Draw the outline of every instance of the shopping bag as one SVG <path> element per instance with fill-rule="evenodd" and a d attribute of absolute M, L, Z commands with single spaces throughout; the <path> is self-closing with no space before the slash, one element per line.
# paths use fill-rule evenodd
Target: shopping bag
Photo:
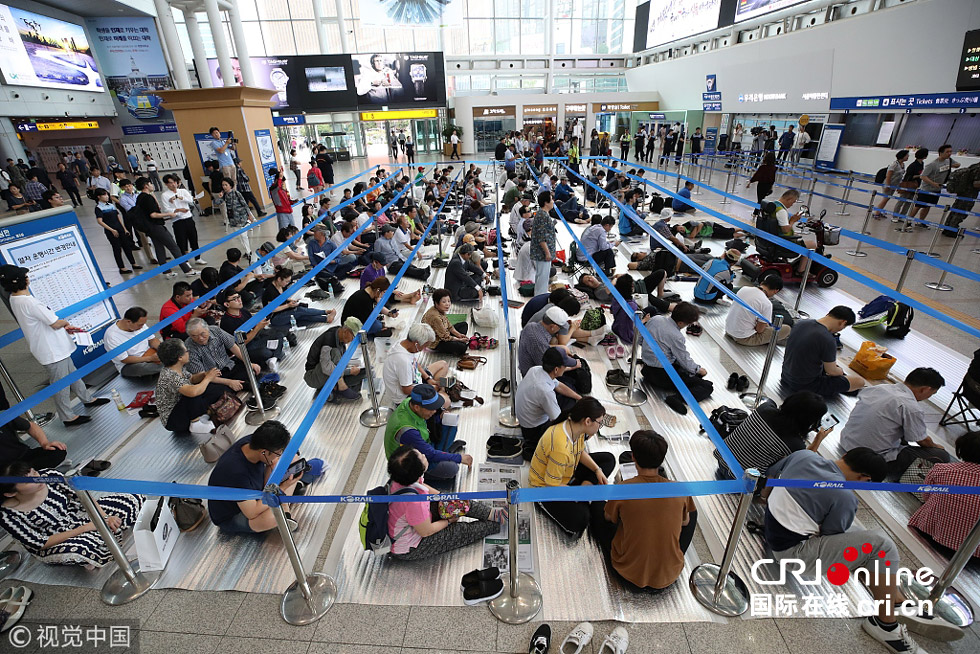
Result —
<path fill-rule="evenodd" d="M 849 364 L 850 368 L 867 380 L 880 380 L 886 378 L 890 369 L 897 360 L 893 357 L 886 354 L 887 347 L 878 345 L 871 341 L 864 341 L 854 358 Z"/>
<path fill-rule="evenodd" d="M 178 540 L 180 533 L 172 512 L 167 505 L 167 498 L 161 497 L 153 501 L 148 501 L 144 503 L 138 516 L 134 531 L 134 538 L 136 545 L 140 571 L 158 571 L 164 569 Z"/>

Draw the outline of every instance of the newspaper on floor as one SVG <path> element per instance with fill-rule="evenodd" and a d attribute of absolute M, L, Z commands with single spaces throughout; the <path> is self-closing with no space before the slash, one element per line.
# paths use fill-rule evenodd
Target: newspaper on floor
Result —
<path fill-rule="evenodd" d="M 497 566 L 502 572 L 509 572 L 509 547 L 508 524 L 504 521 L 499 532 L 484 538 L 484 548 L 483 567 Z M 478 491 L 505 490 L 508 479 L 520 479 L 520 466 L 486 463 L 478 466 Z M 518 525 L 518 569 L 522 572 L 533 573 L 534 569 L 531 539 L 531 514 L 525 510 L 520 513 Z M 506 500 L 493 500 L 494 507 L 507 507 Z"/>

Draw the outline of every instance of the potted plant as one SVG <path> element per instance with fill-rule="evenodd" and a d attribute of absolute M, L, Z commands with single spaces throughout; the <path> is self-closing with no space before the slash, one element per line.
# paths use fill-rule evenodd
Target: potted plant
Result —
<path fill-rule="evenodd" d="M 463 132 L 462 128 L 451 122 L 447 122 L 442 132 L 444 148 L 444 155 L 450 156 L 452 152 L 451 137 L 454 131 L 460 139 L 459 149 L 459 154 L 462 154 L 462 144 Z"/>

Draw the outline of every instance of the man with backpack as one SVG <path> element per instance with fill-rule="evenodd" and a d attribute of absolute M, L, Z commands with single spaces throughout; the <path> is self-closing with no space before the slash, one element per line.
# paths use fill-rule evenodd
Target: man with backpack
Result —
<path fill-rule="evenodd" d="M 721 258 L 710 258 L 702 267 L 709 277 L 719 284 L 730 289 L 734 289 L 734 274 L 731 267 L 738 262 L 742 253 L 736 249 L 728 249 Z M 717 302 L 721 297 L 723 293 L 718 287 L 710 283 L 706 277 L 700 276 L 694 290 L 695 301 L 708 304 Z"/>
<path fill-rule="evenodd" d="M 958 227 L 972 210 L 980 191 L 980 163 L 976 163 L 964 169 L 958 170 L 951 174 L 947 183 L 947 191 L 958 196 L 952 205 L 945 224 L 952 227 Z M 943 236 L 954 237 L 956 233 L 949 230 L 943 230 Z"/>
<path fill-rule="evenodd" d="M 961 167 L 959 163 L 951 158 L 952 152 L 952 146 L 947 143 L 939 147 L 936 159 L 925 165 L 919 176 L 918 206 L 913 207 L 910 218 L 914 219 L 918 210 L 918 218 L 924 221 L 933 205 L 938 204 L 943 185 L 949 180 L 952 170 Z M 955 236 L 955 233 L 949 233 L 950 236 Z"/>

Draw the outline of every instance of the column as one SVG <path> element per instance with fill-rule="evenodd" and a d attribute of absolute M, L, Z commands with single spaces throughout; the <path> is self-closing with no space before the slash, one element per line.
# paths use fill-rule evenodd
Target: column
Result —
<path fill-rule="evenodd" d="M 337 15 L 337 19 L 341 42 L 341 48 L 343 53 L 350 53 L 352 51 L 348 43 L 348 38 L 345 19 L 344 4 L 343 0 L 335 0 Z"/>
<path fill-rule="evenodd" d="M 221 67 L 223 87 L 237 86 L 229 48 L 225 35 L 221 18 L 221 13 L 216 0 L 204 0 L 205 7 L 219 65 Z"/>
<path fill-rule="evenodd" d="M 158 25 L 162 34 L 164 46 L 168 55 L 174 82 L 177 89 L 189 89 L 191 86 L 187 72 L 186 62 L 179 39 L 171 8 L 166 0 L 154 0 L 157 12 Z"/>
<path fill-rule="evenodd" d="M 8 157 L 14 159 L 15 161 L 19 158 L 27 160 L 28 156 L 24 148 L 23 143 L 17 136 L 17 132 L 12 122 L 9 118 L 0 118 L 0 167 L 6 166 L 6 160 Z"/>
<path fill-rule="evenodd" d="M 327 37 L 324 24 L 323 8 L 321 4 L 322 0 L 311 0 L 313 5 L 317 37 L 318 41 L 319 53 L 324 54 L 329 52 Z M 342 27 L 340 32 L 343 33 Z"/>
<path fill-rule="evenodd" d="M 232 0 L 229 5 L 228 15 L 234 41 L 236 55 L 238 59 L 244 85 L 251 87 L 257 86 L 255 80 L 253 71 L 250 60 L 247 41 L 244 32 L 240 14 L 237 4 L 237 0 Z M 314 0 L 315 7 L 318 3 Z"/>
<path fill-rule="evenodd" d="M 212 88 L 213 86 L 201 35 L 199 23 L 193 10 L 185 9 L 183 12 L 186 26 L 191 44 L 193 57 L 201 88 Z"/>

